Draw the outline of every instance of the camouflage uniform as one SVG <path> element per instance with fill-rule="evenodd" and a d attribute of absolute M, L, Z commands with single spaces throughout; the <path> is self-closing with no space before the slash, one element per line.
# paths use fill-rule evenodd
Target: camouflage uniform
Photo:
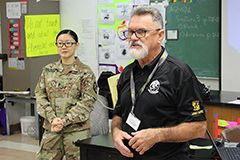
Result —
<path fill-rule="evenodd" d="M 88 66 L 80 62 L 79 58 L 75 58 L 75 62 L 71 65 L 63 65 L 60 59 L 58 62 L 52 63 L 44 67 L 38 83 L 35 90 L 37 105 L 38 114 L 44 118 L 44 122 L 43 126 L 45 129 L 41 143 L 40 150 L 37 154 L 37 159 L 45 160 L 60 160 L 65 155 L 67 160 L 72 160 L 79 159 L 79 148 L 75 146 L 72 142 L 78 139 L 82 139 L 86 138 L 90 136 L 90 122 L 89 117 L 90 113 L 93 109 L 93 105 L 95 101 L 97 96 L 96 91 L 97 88 L 94 74 Z M 56 116 L 64 120 L 64 128 L 59 133 L 51 132 L 51 123 Z"/>

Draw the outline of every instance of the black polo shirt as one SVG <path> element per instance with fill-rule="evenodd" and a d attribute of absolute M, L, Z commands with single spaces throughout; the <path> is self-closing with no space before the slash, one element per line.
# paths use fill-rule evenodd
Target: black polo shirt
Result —
<path fill-rule="evenodd" d="M 113 114 L 122 117 L 122 129 L 130 134 L 130 133 L 135 131 L 125 122 L 131 110 L 132 104 L 130 92 L 130 74 L 132 69 L 133 71 L 136 93 L 136 99 L 134 111 L 136 116 L 141 122 L 138 130 L 149 128 L 168 127 L 177 125 L 183 122 L 198 121 L 206 120 L 203 106 L 201 100 L 196 77 L 187 65 L 169 55 L 163 63 L 157 69 L 151 80 L 141 95 L 139 95 L 139 91 L 146 81 L 148 77 L 157 63 L 162 53 L 151 62 L 151 63 L 141 68 L 137 60 L 135 61 L 124 69 L 119 79 L 117 89 L 118 87 L 118 100 Z M 137 159 L 152 160 L 160 159 L 165 160 L 186 159 L 186 143 L 159 143 L 154 145 L 151 149 L 141 156 L 137 155 L 133 156 Z"/>

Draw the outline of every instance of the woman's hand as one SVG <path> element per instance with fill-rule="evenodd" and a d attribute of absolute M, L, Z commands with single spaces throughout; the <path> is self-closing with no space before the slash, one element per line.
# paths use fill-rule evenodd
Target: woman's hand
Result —
<path fill-rule="evenodd" d="M 55 118 L 54 118 L 51 124 L 51 131 L 54 132 L 60 132 L 62 129 L 64 125 L 63 120 L 61 118 L 57 117 Z"/>

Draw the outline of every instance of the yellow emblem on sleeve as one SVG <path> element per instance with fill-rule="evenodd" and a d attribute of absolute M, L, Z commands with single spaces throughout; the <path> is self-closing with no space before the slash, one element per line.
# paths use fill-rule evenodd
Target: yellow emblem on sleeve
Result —
<path fill-rule="evenodd" d="M 199 101 L 198 100 L 194 100 L 193 102 L 192 100 L 192 104 L 193 110 L 192 115 L 196 115 L 204 113 L 204 111 L 203 110 L 199 110 L 201 109 L 200 106 Z"/>
<path fill-rule="evenodd" d="M 196 101 L 192 101 L 192 106 L 194 111 L 199 111 L 200 109 L 200 105 L 198 100 L 194 100 Z"/>

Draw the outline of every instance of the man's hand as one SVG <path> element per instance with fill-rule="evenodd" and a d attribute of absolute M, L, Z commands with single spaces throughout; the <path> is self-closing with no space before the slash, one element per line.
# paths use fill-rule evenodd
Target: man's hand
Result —
<path fill-rule="evenodd" d="M 153 129 L 145 129 L 140 131 L 134 132 L 132 133 L 133 137 L 133 138 L 130 139 L 129 144 L 130 146 L 138 152 L 139 152 L 140 155 L 142 155 L 151 148 L 154 144 L 158 142 L 158 137 L 159 132 L 157 130 Z"/>
<path fill-rule="evenodd" d="M 51 131 L 54 132 L 60 132 L 62 129 L 64 125 L 63 120 L 61 118 L 55 117 L 57 118 L 54 118 L 51 124 Z"/>
<path fill-rule="evenodd" d="M 123 141 L 126 140 L 128 141 L 133 137 L 127 133 L 123 131 L 118 128 L 114 128 L 112 132 L 112 136 L 114 143 L 115 146 L 123 156 L 129 157 L 133 157 L 133 154 L 128 147 L 124 145 Z"/>

